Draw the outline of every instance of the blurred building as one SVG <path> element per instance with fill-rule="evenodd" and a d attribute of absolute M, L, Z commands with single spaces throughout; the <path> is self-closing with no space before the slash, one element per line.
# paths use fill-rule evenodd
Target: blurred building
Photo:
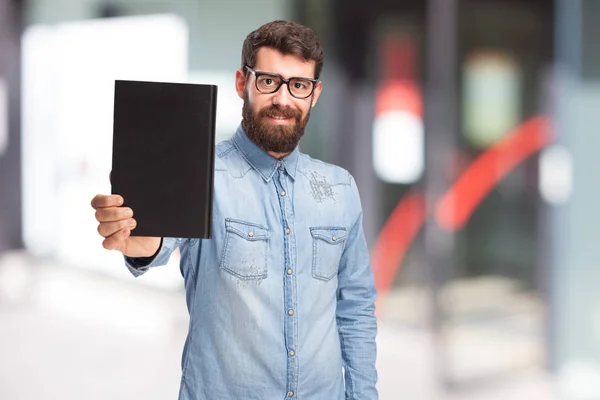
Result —
<path fill-rule="evenodd" d="M 600 185 L 597 162 L 600 145 L 600 1 L 594 0 L 359 0 L 159 1 L 0 0 L 0 251 L 26 246 L 31 252 L 77 265 L 85 258 L 97 272 L 107 263 L 118 262 L 102 254 L 89 207 L 90 193 L 109 189 L 106 177 L 110 161 L 110 91 L 102 91 L 115 75 L 220 84 L 219 138 L 227 138 L 240 120 L 239 101 L 233 92 L 233 72 L 239 67 L 241 43 L 248 32 L 271 19 L 293 19 L 315 28 L 326 48 L 323 94 L 301 145 L 308 154 L 344 166 L 355 176 L 362 195 L 366 230 L 380 294 L 378 316 L 389 325 L 434 333 L 438 384 L 448 389 L 507 377 L 535 367 L 555 373 L 566 399 L 600 398 L 600 267 L 597 260 L 600 237 Z M 179 291 L 176 270 L 165 285 Z M 75 106 L 82 118 L 74 121 L 68 114 Z M 144 43 L 129 53 L 126 46 Z"/>

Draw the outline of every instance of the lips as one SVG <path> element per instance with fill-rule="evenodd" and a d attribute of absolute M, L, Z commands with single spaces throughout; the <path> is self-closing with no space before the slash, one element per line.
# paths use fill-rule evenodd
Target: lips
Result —
<path fill-rule="evenodd" d="M 270 107 L 265 109 L 261 111 L 262 116 L 270 117 L 271 118 L 277 120 L 297 119 L 301 116 L 301 113 L 296 111 L 292 109 L 283 109 L 274 107 Z"/>

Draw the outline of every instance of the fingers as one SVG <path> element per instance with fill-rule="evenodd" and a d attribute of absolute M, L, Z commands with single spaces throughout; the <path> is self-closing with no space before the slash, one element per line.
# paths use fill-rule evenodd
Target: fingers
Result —
<path fill-rule="evenodd" d="M 137 222 L 132 218 L 111 222 L 101 222 L 98 227 L 98 233 L 102 236 L 106 238 L 124 229 L 131 230 L 135 228 Z"/>
<path fill-rule="evenodd" d="M 111 222 L 123 220 L 128 219 L 133 217 L 133 209 L 126 207 L 108 207 L 106 208 L 100 208 L 96 209 L 95 217 L 98 222 Z"/>
<path fill-rule="evenodd" d="M 99 194 L 94 197 L 91 202 L 91 205 L 94 209 L 110 207 L 118 207 L 122 205 L 124 201 L 123 197 L 119 195 L 101 195 Z"/>
<path fill-rule="evenodd" d="M 130 236 L 130 229 L 125 228 L 118 231 L 114 233 L 108 237 L 103 241 L 102 246 L 107 250 L 123 250 L 124 241 Z"/>
<path fill-rule="evenodd" d="M 105 249 L 124 251 L 128 239 L 131 233 L 131 230 L 135 228 L 136 222 L 133 218 L 133 210 L 128 207 L 122 207 L 124 200 L 122 196 L 118 195 L 102 195 L 98 194 L 91 200 L 91 205 L 96 211 L 95 215 L 99 224 L 97 229 L 99 234 L 105 238 L 102 244 Z M 112 176 L 109 175 L 109 181 Z"/>

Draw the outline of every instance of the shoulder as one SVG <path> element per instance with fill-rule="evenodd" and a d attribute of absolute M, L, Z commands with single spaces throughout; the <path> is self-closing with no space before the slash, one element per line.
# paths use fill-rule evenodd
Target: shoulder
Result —
<path fill-rule="evenodd" d="M 331 194 L 336 200 L 336 204 L 339 206 L 343 205 L 346 211 L 350 212 L 354 210 L 362 210 L 360 195 L 354 178 L 350 172 L 340 166 L 315 159 L 305 154 L 301 153 L 299 158 L 297 179 L 303 179 L 308 188 L 312 193 Z"/>
<path fill-rule="evenodd" d="M 220 142 L 216 145 L 215 154 L 215 172 L 223 172 L 227 171 L 230 173 L 235 172 L 234 175 L 239 175 L 241 170 L 245 170 L 247 166 L 243 162 L 243 158 L 240 151 L 231 138 Z"/>
<path fill-rule="evenodd" d="M 345 169 L 339 166 L 316 159 L 313 158 L 304 153 L 300 153 L 298 163 L 298 172 L 302 177 L 311 181 L 317 180 L 321 181 L 325 180 L 331 184 L 349 186 L 354 185 L 354 180 L 351 174 Z"/>
<path fill-rule="evenodd" d="M 218 143 L 215 150 L 215 163 L 224 162 L 229 158 L 230 154 L 236 152 L 236 147 L 231 139 L 227 139 Z"/>

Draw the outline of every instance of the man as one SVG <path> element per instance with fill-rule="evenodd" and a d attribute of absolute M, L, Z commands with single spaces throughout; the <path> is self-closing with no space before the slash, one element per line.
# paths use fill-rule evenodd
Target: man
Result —
<path fill-rule="evenodd" d="M 297 146 L 323 87 L 318 80 L 325 56 L 313 31 L 296 23 L 275 21 L 261 27 L 247 36 L 242 48 L 242 66 L 236 73 L 236 91 L 244 100 L 241 125 L 231 139 L 218 144 L 216 150 L 213 222 L 213 238 L 209 240 L 138 237 L 128 236 L 135 225 L 133 210 L 121 206 L 124 200 L 117 195 L 95 197 L 92 202 L 105 248 L 123 252 L 127 266 L 136 277 L 155 266 L 164 265 L 173 251 L 179 246 L 190 322 L 183 353 L 180 400 L 262 400 L 283 399 L 328 400 L 341 399 L 370 400 L 379 398 L 376 388 L 376 320 L 374 314 L 375 286 L 362 227 L 362 212 L 356 184 L 348 172 L 340 168 L 312 159 L 298 150 Z"/>

